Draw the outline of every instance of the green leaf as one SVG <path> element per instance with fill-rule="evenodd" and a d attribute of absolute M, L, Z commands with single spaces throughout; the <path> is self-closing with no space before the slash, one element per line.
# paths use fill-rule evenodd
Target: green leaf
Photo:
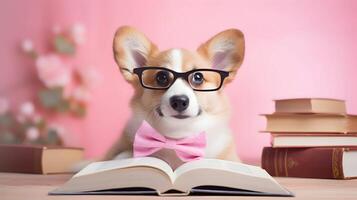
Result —
<path fill-rule="evenodd" d="M 75 53 L 75 45 L 68 39 L 62 35 L 57 35 L 54 40 L 54 42 L 55 50 L 59 53 L 65 54 L 72 55 Z"/>
<path fill-rule="evenodd" d="M 49 129 L 47 135 L 47 143 L 50 144 L 59 144 L 60 142 L 60 138 L 56 130 L 52 129 Z"/>
<path fill-rule="evenodd" d="M 67 100 L 63 99 L 63 89 L 61 88 L 51 88 L 49 89 L 44 89 L 39 92 L 39 98 L 42 105 L 46 108 L 53 109 L 60 112 L 64 112 L 69 110 L 69 103 Z"/>
<path fill-rule="evenodd" d="M 46 127 L 47 123 L 45 119 L 43 117 L 42 119 L 35 124 L 35 125 L 38 129 L 42 130 Z"/>
<path fill-rule="evenodd" d="M 0 115 L 0 127 L 7 127 L 7 128 L 12 126 L 15 122 L 12 115 L 9 113 L 5 113 L 7 114 Z"/>
<path fill-rule="evenodd" d="M 84 117 L 86 114 L 86 106 L 83 104 L 74 104 L 71 109 L 74 114 L 79 117 Z"/>
<path fill-rule="evenodd" d="M 17 139 L 16 139 L 15 135 L 10 132 L 6 132 L 8 131 L 1 133 L 0 134 L 0 143 L 7 144 L 11 144 L 18 143 Z"/>
<path fill-rule="evenodd" d="M 53 108 L 58 107 L 56 106 L 62 102 L 62 95 L 63 91 L 62 88 L 54 88 L 52 89 L 44 89 L 39 92 L 39 96 L 41 104 L 46 108 Z"/>
<path fill-rule="evenodd" d="M 66 112 L 70 109 L 70 105 L 69 101 L 65 100 L 64 100 L 58 104 L 56 108 L 57 111 L 62 112 Z"/>

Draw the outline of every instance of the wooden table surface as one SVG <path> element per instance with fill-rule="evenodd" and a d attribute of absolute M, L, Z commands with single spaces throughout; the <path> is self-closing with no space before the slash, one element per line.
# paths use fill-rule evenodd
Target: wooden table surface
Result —
<path fill-rule="evenodd" d="M 49 191 L 59 186 L 70 179 L 71 175 L 41 175 L 27 174 L 5 173 L 0 173 L 0 200 L 18 200 L 33 199 L 35 200 L 50 199 L 60 200 L 65 199 L 77 200 L 84 199 L 88 200 L 97 199 L 102 199 L 106 200 L 113 199 L 117 200 L 124 199 L 131 199 L 135 200 L 146 199 L 163 199 L 162 197 L 152 196 L 115 196 L 109 195 L 95 196 L 97 195 L 85 196 L 76 195 L 68 196 L 52 196 L 46 195 Z M 178 197 L 166 197 L 173 200 L 176 199 L 239 199 L 273 199 L 275 198 L 280 200 L 287 199 L 302 199 L 306 200 L 311 199 L 352 199 L 357 200 L 357 179 L 353 180 L 336 180 L 314 179 L 290 178 L 276 178 L 277 181 L 295 194 L 295 197 L 260 197 L 238 196 L 200 196 Z"/>

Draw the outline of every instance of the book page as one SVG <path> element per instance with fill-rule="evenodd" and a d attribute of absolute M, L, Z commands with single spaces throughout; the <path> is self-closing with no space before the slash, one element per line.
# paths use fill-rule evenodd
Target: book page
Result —
<path fill-rule="evenodd" d="M 86 167 L 76 174 L 73 176 L 76 177 L 92 174 L 111 170 L 115 169 L 119 169 L 135 167 L 150 167 L 158 169 L 162 171 L 166 174 L 168 175 L 171 180 L 174 180 L 174 175 L 173 171 L 169 165 L 165 162 L 157 158 L 151 157 L 142 157 L 138 158 L 134 158 L 124 159 L 105 161 L 92 163 L 90 164 Z"/>
<path fill-rule="evenodd" d="M 291 193 L 278 184 L 266 171 L 259 167 L 244 164 L 230 161 L 214 159 L 203 159 L 196 161 L 186 163 L 176 169 L 174 177 L 175 179 L 174 188 L 180 191 L 189 191 L 193 188 L 200 186 L 219 186 L 236 189 L 254 191 L 264 193 L 287 195 Z"/>
<path fill-rule="evenodd" d="M 79 194 L 91 191 L 99 193 L 104 190 L 110 192 L 114 192 L 120 189 L 133 188 L 147 188 L 156 190 L 159 195 L 170 195 L 166 191 L 175 190 L 187 194 L 194 190 L 198 191 L 200 186 L 218 186 L 221 188 L 255 191 L 261 194 L 265 193 L 283 195 L 291 194 L 283 188 L 264 170 L 258 167 L 235 162 L 215 159 L 205 159 L 189 162 L 182 165 L 173 172 L 169 165 L 165 162 L 157 158 L 147 157 L 141 158 L 133 158 L 100 162 L 90 164 L 61 187 L 51 191 L 51 194 Z M 222 190 L 223 194 L 229 190 Z M 207 191 L 207 188 L 202 189 Z"/>
<path fill-rule="evenodd" d="M 145 192 L 149 189 L 155 190 L 158 193 L 164 192 L 170 190 L 172 187 L 172 183 L 168 176 L 160 169 L 143 166 L 135 166 L 137 167 L 132 167 L 109 170 L 75 177 L 66 182 L 64 185 L 52 191 L 51 190 L 51 194 L 78 194 L 86 192 L 115 191 L 123 189 L 134 188 L 145 188 Z"/>
<path fill-rule="evenodd" d="M 234 172 L 238 172 L 246 174 L 252 176 L 266 176 L 266 172 L 265 174 L 259 167 L 248 165 L 242 163 L 223 160 L 215 159 L 203 159 L 195 161 L 186 163 L 176 169 L 174 173 L 175 174 L 175 178 L 189 171 L 197 169 L 211 169 L 224 170 Z"/>

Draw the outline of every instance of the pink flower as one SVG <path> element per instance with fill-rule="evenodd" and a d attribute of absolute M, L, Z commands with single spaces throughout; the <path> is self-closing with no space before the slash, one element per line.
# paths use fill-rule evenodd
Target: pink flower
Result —
<path fill-rule="evenodd" d="M 23 103 L 20 107 L 20 112 L 23 116 L 28 117 L 30 117 L 34 115 L 35 110 L 34 106 L 32 102 L 27 102 Z"/>
<path fill-rule="evenodd" d="M 9 110 L 9 103 L 7 99 L 3 98 L 0 97 L 0 115 L 2 115 L 8 112 Z"/>
<path fill-rule="evenodd" d="M 39 128 L 33 127 L 29 127 L 26 131 L 26 133 L 25 134 L 27 139 L 31 141 L 33 141 L 39 138 L 40 133 L 38 129 Z"/>
<path fill-rule="evenodd" d="M 65 64 L 58 56 L 51 54 L 50 55 L 40 56 L 37 58 L 36 62 L 36 66 L 39 78 L 45 85 L 45 86 L 49 88 L 58 87 L 64 87 L 71 82 L 71 71 L 68 65 Z"/>
<path fill-rule="evenodd" d="M 89 89 L 93 89 L 96 86 L 100 79 L 100 77 L 98 73 L 94 68 L 95 67 L 90 67 L 88 68 L 84 68 L 78 69 L 78 74 L 80 75 L 81 79 L 83 85 Z"/>
<path fill-rule="evenodd" d="M 53 33 L 56 34 L 60 34 L 62 30 L 60 26 L 56 24 L 56 26 L 55 24 L 52 28 Z"/>
<path fill-rule="evenodd" d="M 80 102 L 88 102 L 90 99 L 91 95 L 88 89 L 84 87 L 80 86 L 75 88 L 74 89 L 72 93 L 72 98 Z"/>
<path fill-rule="evenodd" d="M 24 115 L 20 114 L 16 116 L 16 120 L 20 123 L 25 123 L 26 119 L 26 117 Z"/>
<path fill-rule="evenodd" d="M 85 35 L 86 31 L 84 26 L 82 25 L 84 24 L 74 24 L 71 28 L 69 34 L 72 39 L 73 39 L 74 43 L 79 45 L 84 43 L 85 41 Z"/>
<path fill-rule="evenodd" d="M 22 50 L 27 53 L 32 52 L 34 50 L 32 41 L 28 39 L 26 39 L 22 41 L 21 46 Z"/>

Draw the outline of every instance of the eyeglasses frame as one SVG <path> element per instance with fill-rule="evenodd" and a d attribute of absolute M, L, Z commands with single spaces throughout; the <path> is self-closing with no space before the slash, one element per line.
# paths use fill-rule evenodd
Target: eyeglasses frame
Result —
<path fill-rule="evenodd" d="M 134 68 L 133 73 L 137 75 L 140 81 L 141 86 L 147 89 L 158 90 L 166 90 L 170 88 L 175 82 L 178 78 L 181 78 L 187 81 L 193 90 L 196 91 L 206 92 L 215 91 L 219 90 L 222 86 L 225 78 L 229 77 L 229 73 L 230 72 L 221 70 L 204 68 L 200 69 L 195 69 L 185 72 L 177 72 L 171 69 L 166 68 L 162 67 L 149 66 Z M 221 82 L 219 86 L 217 88 L 213 89 L 204 89 L 206 90 L 192 88 L 191 84 L 189 82 L 189 75 L 198 71 L 211 71 L 216 72 L 220 74 Z M 144 85 L 142 78 L 142 75 L 145 70 L 150 70 L 148 69 L 159 70 L 165 70 L 171 72 L 174 76 L 172 81 L 168 86 L 161 88 L 151 87 Z"/>

